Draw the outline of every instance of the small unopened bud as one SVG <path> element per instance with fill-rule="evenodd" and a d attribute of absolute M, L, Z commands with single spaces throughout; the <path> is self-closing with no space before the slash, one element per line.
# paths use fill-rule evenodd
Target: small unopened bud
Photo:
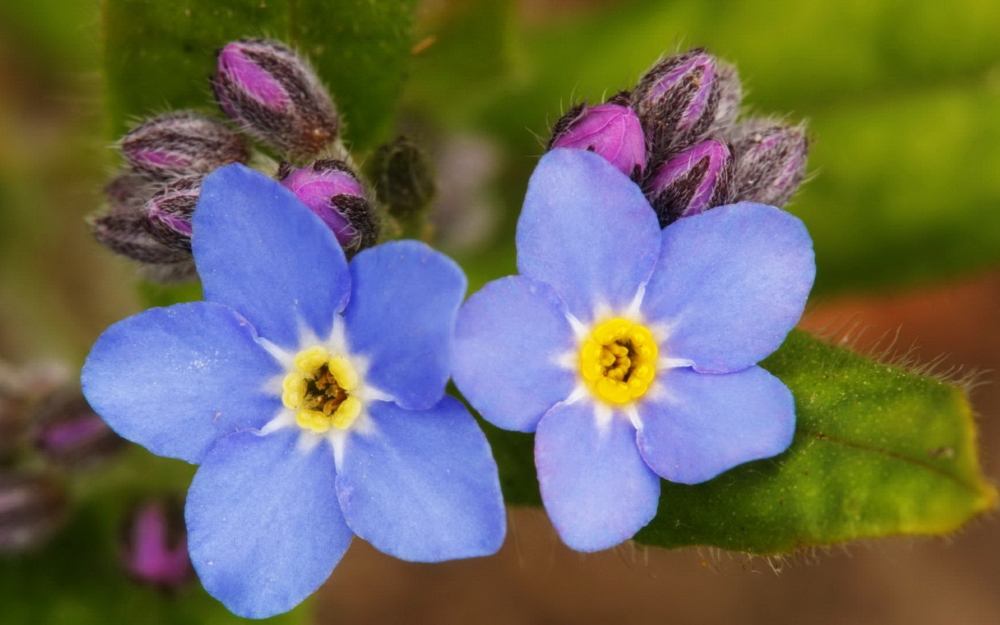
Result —
<path fill-rule="evenodd" d="M 190 253 L 192 232 L 191 219 L 200 195 L 200 178 L 188 178 L 176 181 L 149 199 L 142 209 L 146 217 L 142 223 L 150 235 L 168 248 Z"/>
<path fill-rule="evenodd" d="M 181 176 L 206 175 L 219 167 L 236 162 L 245 163 L 249 157 L 249 150 L 242 136 L 232 131 L 221 121 L 189 111 L 179 111 L 162 115 L 148 120 L 129 131 L 121 141 L 120 148 L 123 155 L 133 169 L 160 180 Z"/>
<path fill-rule="evenodd" d="M 415 142 L 405 136 L 399 136 L 393 141 L 379 147 L 368 162 L 368 171 L 373 182 L 378 199 L 387 207 L 388 213 L 401 222 L 404 227 L 417 226 L 417 222 L 422 222 L 424 211 L 436 194 L 435 175 L 429 157 Z"/>
<path fill-rule="evenodd" d="M 103 191 L 110 205 L 110 212 L 120 213 L 138 210 L 160 187 L 160 183 L 151 180 L 147 176 L 128 169 L 121 171 L 105 186 Z"/>
<path fill-rule="evenodd" d="M 695 215 L 705 210 L 728 202 L 731 191 L 732 160 L 729 148 L 720 141 L 709 139 L 695 145 L 677 154 L 658 168 L 647 186 L 647 193 L 663 227 L 680 218 Z"/>
<path fill-rule="evenodd" d="M 49 539 L 62 524 L 68 508 L 67 494 L 62 484 L 54 478 L 43 473 L 9 472 L 0 474 L 0 554 L 20 552 L 41 546 Z"/>
<path fill-rule="evenodd" d="M 639 116 L 651 147 L 653 166 L 685 147 L 703 139 L 711 132 L 731 124 L 737 114 L 741 97 L 741 85 L 735 68 L 720 61 L 702 49 L 696 49 L 664 59 L 644 74 L 632 95 L 632 102 Z"/>
<path fill-rule="evenodd" d="M 644 172 L 646 165 L 646 143 L 640 119 L 629 105 L 628 93 L 617 95 L 607 103 L 588 108 L 584 102 L 572 108 L 555 123 L 547 148 L 574 148 L 592 151 L 603 157 L 626 175 L 638 180 Z"/>
<path fill-rule="evenodd" d="M 217 73 L 211 82 L 215 97 L 223 111 L 249 133 L 292 160 L 305 160 L 316 157 L 333 144 L 337 137 L 339 122 L 333 103 L 319 79 L 307 63 L 286 46 L 276 41 L 260 39 L 248 39 L 228 44 L 220 50 L 217 59 Z"/>
<path fill-rule="evenodd" d="M 321 159 L 306 167 L 296 169 L 284 163 L 279 170 L 278 177 L 281 184 L 294 193 L 306 206 L 320 217 L 334 233 L 344 250 L 349 256 L 376 243 L 378 236 L 378 221 L 373 207 L 365 197 L 363 186 L 346 163 L 332 159 Z"/>
<path fill-rule="evenodd" d="M 175 264 L 190 261 L 191 252 L 169 247 L 149 234 L 146 215 L 138 211 L 117 213 L 113 212 L 93 219 L 90 225 L 92 234 L 103 245 L 112 251 L 136 261 L 153 265 Z"/>
<path fill-rule="evenodd" d="M 173 498 L 146 502 L 135 507 L 128 515 L 122 527 L 120 548 L 122 565 L 130 577 L 141 583 L 155 586 L 167 592 L 177 592 L 193 579 L 193 571 L 188 552 L 182 504 Z"/>
<path fill-rule="evenodd" d="M 125 441 L 111 430 L 100 416 L 96 415 L 78 388 L 61 390 L 49 396 L 35 411 L 31 436 L 35 446 L 47 459 L 57 465 L 78 468 L 96 465 L 115 455 L 125 447 Z"/>
<path fill-rule="evenodd" d="M 735 155 L 734 178 L 735 193 L 734 201 L 750 201 L 781 207 L 788 202 L 803 180 L 807 164 L 808 144 L 804 126 L 788 126 L 767 120 L 751 120 L 738 125 L 733 131 L 731 141 Z"/>

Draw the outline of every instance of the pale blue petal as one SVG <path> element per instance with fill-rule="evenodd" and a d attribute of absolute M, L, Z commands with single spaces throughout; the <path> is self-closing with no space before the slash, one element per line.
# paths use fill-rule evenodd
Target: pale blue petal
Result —
<path fill-rule="evenodd" d="M 660 234 L 657 217 L 637 185 L 602 157 L 584 150 L 554 149 L 541 158 L 530 180 L 517 228 L 516 243 L 518 252 L 517 265 L 521 274 L 548 284 L 560 295 L 571 313 L 584 322 L 591 322 L 598 307 L 606 306 L 615 311 L 623 310 L 632 302 L 640 286 L 647 281 L 659 254 Z"/>
<path fill-rule="evenodd" d="M 661 347 L 661 355 L 692 362 L 695 369 L 703 372 L 724 373 L 741 370 L 758 362 L 777 349 L 800 318 L 815 276 L 815 265 L 811 239 L 803 223 L 787 212 L 762 204 L 741 203 L 715 208 L 695 216 L 678 220 L 663 230 L 661 255 L 646 291 L 641 311 L 648 321 L 665 325 L 668 337 Z"/>
<path fill-rule="evenodd" d="M 511 276 L 490 283 L 471 296 L 459 312 L 453 347 L 453 376 L 456 384 L 466 398 L 486 420 L 504 429 L 532 432 L 545 412 L 572 393 L 578 375 L 561 362 L 574 355 L 575 339 L 562 301 L 548 285 L 520 276 Z"/>
<path fill-rule="evenodd" d="M 261 337 L 287 348 L 298 347 L 301 328 L 307 328 L 323 339 L 329 335 L 335 313 L 343 309 L 350 291 L 350 279 L 344 254 L 332 231 L 291 192 L 267 176 L 237 164 L 215 170 L 202 184 L 199 202 L 193 216 L 192 249 L 206 300 L 229 305 L 252 323 Z"/>
<path fill-rule="evenodd" d="M 232 309 L 218 304 L 197 302 L 151 309 L 112 325 L 99 338 L 90 352 L 81 375 L 83 391 L 91 405 L 118 434 L 160 455 L 199 463 L 215 439 L 239 430 L 260 427 L 273 418 L 281 404 L 280 399 L 263 391 L 266 381 L 282 371 L 276 361 L 257 343 L 254 328 Z"/>
<path fill-rule="evenodd" d="M 595 551 L 609 548 L 629 539 L 655 516 L 660 492 L 660 479 L 646 466 L 636 446 L 636 430 L 628 419 L 618 413 L 601 426 L 595 418 L 593 402 L 582 401 L 571 404 L 561 403 L 552 408 L 539 423 L 535 439 L 535 457 L 541 494 L 546 511 L 563 542 L 577 551 Z"/>
<path fill-rule="evenodd" d="M 687 368 L 667 370 L 658 381 L 664 388 L 662 395 L 637 404 L 643 427 L 638 436 L 639 448 L 648 465 L 659 475 L 673 482 L 693 484 L 708 480 L 735 466 L 753 460 L 771 457 L 784 451 L 791 444 L 795 427 L 795 410 L 793 395 L 781 381 L 760 367 L 755 366 L 736 373 L 726 374 L 702 374 Z"/>
<path fill-rule="evenodd" d="M 466 281 L 463 271 L 450 258 L 417 241 L 397 241 L 361 251 L 350 264 L 352 287 L 350 302 L 344 312 L 348 341 L 351 351 L 369 358 L 368 383 L 389 394 L 405 409 L 427 409 L 441 399 L 450 371 L 450 345 L 457 312 L 465 293 Z"/>
<path fill-rule="evenodd" d="M 346 551 L 353 535 L 344 521 L 334 490 L 335 472 L 332 450 L 324 443 L 305 453 L 296 445 L 299 430 L 294 427 L 263 436 L 247 431 L 221 439 L 211 450 L 195 476 L 187 497 L 185 513 L 191 559 L 205 589 L 234 613 L 246 618 L 262 618 L 289 611 L 315 591 L 327 578 Z"/>
<path fill-rule="evenodd" d="M 383 552 L 408 561 L 430 562 L 494 554 L 503 543 L 506 519 L 496 465 L 486 438 L 464 406 L 454 398 L 446 397 L 429 410 L 409 411 L 388 402 L 375 402 L 369 407 L 374 433 L 353 432 L 348 439 L 336 484 L 340 503 L 348 524 L 355 533 Z"/>

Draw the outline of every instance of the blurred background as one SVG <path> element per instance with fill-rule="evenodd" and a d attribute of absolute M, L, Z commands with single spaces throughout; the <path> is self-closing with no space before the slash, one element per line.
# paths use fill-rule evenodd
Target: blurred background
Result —
<path fill-rule="evenodd" d="M 470 275 L 470 292 L 491 279 L 514 272 L 513 230 L 528 176 L 540 155 L 551 124 L 574 102 L 627 89 L 663 53 L 702 45 L 739 67 L 748 113 L 808 121 L 812 143 L 809 180 L 787 208 L 806 222 L 815 241 L 819 277 L 803 327 L 820 333 L 834 329 L 862 350 L 888 346 L 956 375 L 978 372 L 971 398 L 981 426 L 981 451 L 987 476 L 1000 476 L 1000 393 L 994 373 L 1000 366 L 1000 2 L 912 0 L 713 1 L 427 0 L 418 6 L 408 67 L 395 126 L 372 130 L 356 125 L 361 152 L 396 129 L 415 137 L 435 156 L 440 188 L 432 216 L 434 244 L 458 258 Z M 511 509 L 509 538 L 499 556 L 423 566 L 396 561 L 357 540 L 310 607 L 319 623 L 664 623 L 1000 623 L 1000 532 L 993 518 L 980 519 L 949 539 L 891 539 L 769 560 L 707 550 L 664 551 L 630 546 L 587 556 L 564 548 L 540 510 Z M 129 119 L 124 112 L 107 113 L 102 4 L 83 0 L 0 0 L 0 358 L 17 367 L 52 361 L 77 370 L 94 339 L 107 325 L 141 309 L 133 268 L 92 241 L 83 219 L 101 208 L 101 189 L 116 164 L 111 146 Z M 129 449 L 127 457 L 72 481 L 71 500 L 102 502 L 78 506 L 44 552 L 0 560 L 0 623 L 57 622 L 225 622 L 226 614 L 197 588 L 166 593 L 129 584 L 120 568 L 118 527 L 129 497 L 159 484 L 182 495 L 191 469 Z M 150 113 L 189 103 L 153 100 Z"/>

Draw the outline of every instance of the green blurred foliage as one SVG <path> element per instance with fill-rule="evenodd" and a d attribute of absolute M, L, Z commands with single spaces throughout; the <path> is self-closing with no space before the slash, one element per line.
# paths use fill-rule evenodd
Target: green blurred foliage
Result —
<path fill-rule="evenodd" d="M 830 545 L 851 540 L 899 535 L 939 535 L 953 532 L 970 519 L 996 506 L 997 490 L 984 480 L 979 464 L 974 420 L 962 389 L 931 378 L 919 376 L 901 366 L 877 364 L 846 349 L 827 345 L 800 331 L 793 331 L 780 349 L 761 364 L 787 384 L 796 398 L 796 435 L 790 448 L 777 457 L 741 465 L 706 483 L 690 486 L 663 481 L 658 514 L 634 539 L 639 543 L 668 548 L 704 545 L 762 555 L 784 554 L 806 547 Z M 510 504 L 541 505 L 534 468 L 532 435 L 486 428 L 501 474 L 505 498 Z"/>

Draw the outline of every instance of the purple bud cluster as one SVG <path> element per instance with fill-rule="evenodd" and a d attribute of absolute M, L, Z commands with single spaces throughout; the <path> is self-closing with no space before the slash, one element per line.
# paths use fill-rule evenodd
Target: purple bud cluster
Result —
<path fill-rule="evenodd" d="M 781 207 L 787 202 L 804 179 L 808 144 L 803 125 L 790 126 L 766 119 L 753 119 L 737 122 L 742 88 L 735 68 L 699 48 L 663 59 L 644 74 L 632 92 L 619 93 L 605 103 L 591 108 L 585 103 L 573 107 L 555 123 L 547 148 L 580 148 L 596 152 L 639 183 L 660 218 L 661 227 L 683 217 L 694 215 L 713 207 L 741 201 L 752 201 Z"/>
<path fill-rule="evenodd" d="M 314 162 L 297 170 L 290 165 L 283 165 L 278 177 L 330 226 L 349 255 L 374 244 L 379 233 L 377 213 L 357 177 L 346 164 L 323 156 L 343 153 L 338 137 L 340 123 L 333 102 L 310 66 L 285 45 L 272 40 L 250 39 L 229 43 L 218 52 L 216 73 L 210 80 L 216 101 L 231 123 L 189 111 L 172 112 L 146 120 L 129 131 L 118 144 L 125 165 L 104 190 L 110 210 L 91 220 L 91 231 L 97 240 L 112 251 L 139 262 L 143 277 L 161 282 L 185 281 L 196 277 L 191 251 L 191 217 L 199 199 L 201 180 L 215 169 L 233 163 L 266 162 L 266 155 L 255 160 L 248 140 L 237 129 L 257 141 L 267 151 L 295 164 Z M 323 169 L 330 162 L 339 162 L 337 173 Z M 344 189 L 327 180 L 342 177 Z"/>
<path fill-rule="evenodd" d="M 0 555 L 40 548 L 60 528 L 68 513 L 67 483 L 76 471 L 96 466 L 109 459 L 125 446 L 125 441 L 116 435 L 92 409 L 76 386 L 68 386 L 64 376 L 56 376 L 47 368 L 15 369 L 0 361 Z"/>

